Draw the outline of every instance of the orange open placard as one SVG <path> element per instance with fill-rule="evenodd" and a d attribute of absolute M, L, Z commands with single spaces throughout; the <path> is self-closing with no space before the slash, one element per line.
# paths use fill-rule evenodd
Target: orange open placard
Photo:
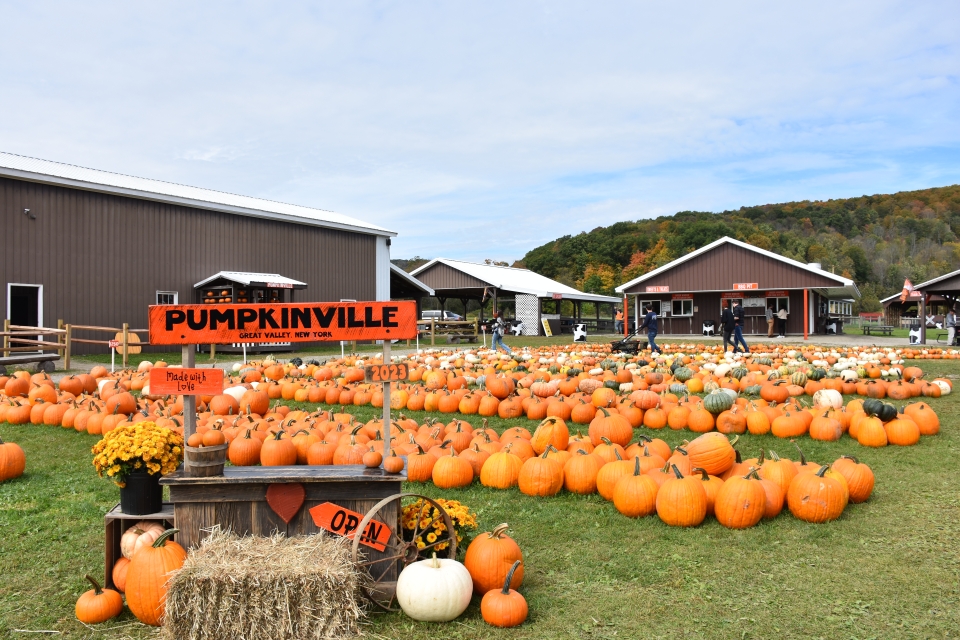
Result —
<path fill-rule="evenodd" d="M 149 342 L 154 345 L 255 343 L 266 342 L 296 342 L 407 339 L 417 337 L 416 303 L 412 301 L 376 302 L 276 304 L 161 305 L 151 306 L 149 310 Z"/>
<path fill-rule="evenodd" d="M 224 373 L 222 369 L 214 368 L 197 369 L 157 367 L 150 370 L 149 382 L 151 394 L 158 395 L 220 395 L 223 391 L 223 385 Z"/>
<path fill-rule="evenodd" d="M 370 365 L 364 367 L 365 382 L 369 383 L 376 382 L 382 382 L 405 381 L 409 379 L 409 370 L 407 365 L 403 363 L 394 364 Z"/>
<path fill-rule="evenodd" d="M 309 510 L 315 524 L 319 527 L 330 532 L 353 539 L 357 528 L 363 519 L 364 515 L 341 506 L 330 502 L 325 502 Z M 360 543 L 379 551 L 384 551 L 392 533 L 391 529 L 385 524 L 376 520 L 371 520 L 366 527 L 360 539 Z"/>

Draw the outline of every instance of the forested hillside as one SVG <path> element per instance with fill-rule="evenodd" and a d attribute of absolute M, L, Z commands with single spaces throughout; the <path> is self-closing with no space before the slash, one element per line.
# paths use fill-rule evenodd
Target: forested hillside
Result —
<path fill-rule="evenodd" d="M 821 263 L 824 269 L 855 279 L 863 295 L 862 311 L 879 309 L 879 299 L 901 290 L 905 277 L 917 283 L 960 268 L 960 185 L 916 191 L 815 202 L 808 201 L 748 207 L 716 213 L 686 211 L 654 219 L 617 223 L 573 236 L 565 236 L 528 252 L 518 265 L 590 292 L 612 294 L 614 287 L 726 235 L 799 261 Z"/>

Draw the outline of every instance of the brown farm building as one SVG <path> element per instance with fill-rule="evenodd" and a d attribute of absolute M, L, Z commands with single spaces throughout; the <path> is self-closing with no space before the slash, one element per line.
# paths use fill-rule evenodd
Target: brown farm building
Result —
<path fill-rule="evenodd" d="M 617 292 L 633 298 L 635 323 L 639 326 L 646 303 L 651 304 L 659 319 L 659 334 L 678 335 L 702 334 L 705 324 L 713 322 L 718 336 L 721 310 L 729 301 L 740 301 L 744 308 L 745 319 L 743 334 L 767 334 L 766 308 L 771 305 L 776 312 L 785 307 L 788 313 L 787 334 L 800 335 L 825 332 L 833 325 L 841 332 L 844 318 L 830 312 L 829 300 L 859 298 L 859 292 L 852 280 L 822 270 L 818 264 L 805 264 L 728 237 L 716 241 L 618 287 Z"/>
<path fill-rule="evenodd" d="M 149 305 L 198 303 L 213 290 L 233 302 L 377 300 L 391 299 L 390 239 L 397 233 L 362 221 L 327 211 L 101 171 L 0 152 L 0 207 L 4 220 L 0 278 L 0 293 L 5 316 L 14 325 L 56 327 L 59 320 L 75 325 L 146 328 Z M 103 346 L 77 345 L 74 352 L 106 352 Z"/>

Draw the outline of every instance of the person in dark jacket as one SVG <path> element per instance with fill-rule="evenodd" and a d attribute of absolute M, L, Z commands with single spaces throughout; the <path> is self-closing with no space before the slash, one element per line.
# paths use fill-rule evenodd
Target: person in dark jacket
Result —
<path fill-rule="evenodd" d="M 732 303 L 728 302 L 727 307 L 722 312 L 720 319 L 723 343 L 723 350 L 726 354 L 728 344 L 733 344 L 732 337 L 735 327 L 735 319 L 732 310 Z"/>
<path fill-rule="evenodd" d="M 742 306 L 739 302 L 733 307 L 732 311 L 735 322 L 733 349 L 735 354 L 737 351 L 738 345 L 742 346 L 742 353 L 750 353 L 749 349 L 743 337 L 744 315 L 744 311 Z"/>
<path fill-rule="evenodd" d="M 658 326 L 657 315 L 653 312 L 652 305 L 648 304 L 645 309 L 646 313 L 643 321 L 639 329 L 640 332 L 645 328 L 647 328 L 649 345 L 652 353 L 662 354 L 662 352 L 656 344 L 655 339 L 658 333 Z"/>

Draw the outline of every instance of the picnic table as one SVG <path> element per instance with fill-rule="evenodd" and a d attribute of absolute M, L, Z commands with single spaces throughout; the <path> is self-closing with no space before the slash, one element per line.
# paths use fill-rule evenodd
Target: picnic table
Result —
<path fill-rule="evenodd" d="M 865 335 L 877 335 L 875 334 L 892 335 L 893 325 L 877 325 L 865 324 L 862 328 L 862 333 Z"/>

